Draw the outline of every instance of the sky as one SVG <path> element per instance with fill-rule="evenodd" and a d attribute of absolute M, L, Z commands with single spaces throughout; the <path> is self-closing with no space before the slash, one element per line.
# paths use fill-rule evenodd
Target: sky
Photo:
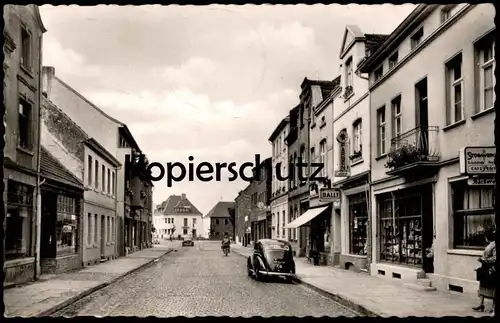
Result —
<path fill-rule="evenodd" d="M 333 5 L 157 6 L 54 6 L 46 5 L 39 7 L 46 30 L 43 41 L 43 65 L 55 67 L 56 75 L 110 115 L 125 123 L 149 160 L 163 163 L 179 161 L 188 164 L 187 156 L 193 156 L 195 167 L 200 162 L 254 162 L 254 154 L 261 154 L 261 160 L 271 156 L 272 148 L 268 138 L 278 124 L 299 101 L 300 85 L 304 78 L 326 80 L 333 80 L 340 72 L 339 52 L 346 25 L 356 25 L 365 33 L 391 33 L 413 9 L 416 5 Z M 159 204 L 171 195 L 184 193 L 204 215 L 220 200 L 231 201 L 249 184 L 242 179 L 230 183 L 224 173 L 221 182 L 206 182 L 184 180 L 168 187 L 165 180 L 156 182 L 153 195 L 154 203 Z"/>

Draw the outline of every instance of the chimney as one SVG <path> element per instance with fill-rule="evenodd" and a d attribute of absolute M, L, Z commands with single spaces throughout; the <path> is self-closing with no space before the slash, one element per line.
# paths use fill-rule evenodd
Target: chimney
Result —
<path fill-rule="evenodd" d="M 42 71 L 42 92 L 44 96 L 50 99 L 50 94 L 52 86 L 53 77 L 55 76 L 55 68 L 51 66 L 43 66 Z"/>
<path fill-rule="evenodd" d="M 186 199 L 186 195 L 187 194 L 183 193 L 181 195 L 181 200 L 182 200 Z"/>

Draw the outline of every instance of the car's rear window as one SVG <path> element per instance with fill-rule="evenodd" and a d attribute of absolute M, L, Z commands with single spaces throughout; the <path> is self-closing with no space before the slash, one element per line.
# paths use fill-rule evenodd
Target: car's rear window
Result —
<path fill-rule="evenodd" d="M 286 251 L 282 250 L 269 249 L 265 251 L 266 255 L 269 260 L 274 260 L 272 259 L 279 260 L 284 260 L 285 258 L 285 252 Z"/>

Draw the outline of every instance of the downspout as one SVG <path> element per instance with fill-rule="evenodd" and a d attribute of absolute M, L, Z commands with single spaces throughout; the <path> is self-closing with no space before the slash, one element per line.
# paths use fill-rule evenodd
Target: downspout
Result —
<path fill-rule="evenodd" d="M 41 214 L 42 210 L 41 205 L 41 185 L 45 182 L 45 178 L 41 183 L 41 177 L 40 173 L 41 169 L 41 127 L 42 83 L 41 78 L 42 80 L 42 36 L 39 36 L 38 49 L 37 53 L 40 53 L 39 59 L 38 88 L 38 118 L 37 122 L 38 126 L 37 151 L 37 181 L 36 190 L 37 194 L 36 203 L 37 203 L 36 208 L 35 236 L 35 254 L 34 279 L 36 280 L 39 278 L 41 270 L 40 261 L 41 232 Z"/>

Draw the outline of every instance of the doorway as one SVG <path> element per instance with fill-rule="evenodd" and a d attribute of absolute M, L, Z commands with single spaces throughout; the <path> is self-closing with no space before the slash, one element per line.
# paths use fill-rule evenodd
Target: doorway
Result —
<path fill-rule="evenodd" d="M 427 78 L 424 78 L 415 85 L 416 105 L 416 125 L 420 132 L 420 136 L 417 131 L 416 144 L 417 148 L 424 156 L 428 155 L 429 142 L 428 129 L 428 99 Z"/>

